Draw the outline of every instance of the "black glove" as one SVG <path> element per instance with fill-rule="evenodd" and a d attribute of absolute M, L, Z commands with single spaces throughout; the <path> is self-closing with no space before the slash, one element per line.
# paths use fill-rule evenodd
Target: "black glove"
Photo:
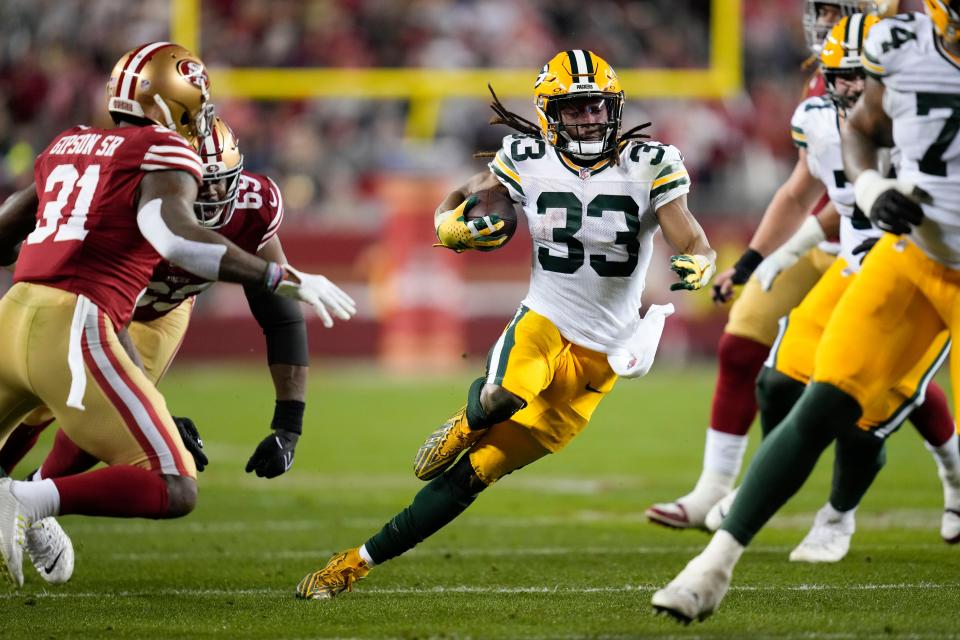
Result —
<path fill-rule="evenodd" d="M 874 202 L 869 213 L 869 219 L 876 228 L 897 235 L 908 234 L 913 227 L 921 223 L 924 216 L 920 203 L 929 203 L 933 200 L 928 193 L 919 187 L 914 187 L 913 194 L 906 195 L 895 189 L 891 188 L 881 193 Z"/>
<path fill-rule="evenodd" d="M 203 443 L 196 426 L 190 418 L 172 416 L 184 444 L 193 457 L 198 471 L 202 472 L 209 461 L 203 450 Z"/>
<path fill-rule="evenodd" d="M 299 434 L 281 429 L 274 429 L 272 434 L 266 437 L 257 447 L 244 468 L 247 473 L 254 471 L 258 477 L 273 478 L 282 474 L 291 468 L 294 459 L 295 447 L 299 438 Z"/>

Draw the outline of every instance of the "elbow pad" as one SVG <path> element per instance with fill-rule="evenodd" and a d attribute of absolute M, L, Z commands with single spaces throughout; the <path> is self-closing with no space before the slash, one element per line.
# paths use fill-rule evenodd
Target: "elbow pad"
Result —
<path fill-rule="evenodd" d="M 140 231 L 144 237 L 164 259 L 200 277 L 210 281 L 218 281 L 221 261 L 227 250 L 226 245 L 194 241 L 176 235 L 163 220 L 161 213 L 162 199 L 156 198 L 146 203 L 137 213 L 137 223 Z"/>
<path fill-rule="evenodd" d="M 309 356 L 306 327 L 300 305 L 296 300 L 281 297 L 266 291 L 253 290 L 245 287 L 245 292 L 251 312 L 263 331 L 266 341 L 268 365 L 279 364 L 297 366 L 309 366 Z"/>

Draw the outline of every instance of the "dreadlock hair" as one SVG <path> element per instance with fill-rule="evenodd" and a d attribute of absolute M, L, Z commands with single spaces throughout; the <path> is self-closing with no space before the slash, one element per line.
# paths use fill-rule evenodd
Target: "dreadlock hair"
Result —
<path fill-rule="evenodd" d="M 495 114 L 488 122 L 492 125 L 504 124 L 524 135 L 536 137 L 541 137 L 542 134 L 538 125 L 527 119 L 506 109 L 501 102 L 489 83 L 488 88 L 492 97 L 491 107 Z M 619 164 L 619 153 L 623 144 L 631 140 L 649 139 L 650 136 L 640 132 L 653 124 L 648 122 L 630 129 L 619 136 L 616 144 L 609 154 L 614 164 Z M 481 151 L 473 154 L 474 158 L 487 158 L 496 156 L 496 151 Z"/>

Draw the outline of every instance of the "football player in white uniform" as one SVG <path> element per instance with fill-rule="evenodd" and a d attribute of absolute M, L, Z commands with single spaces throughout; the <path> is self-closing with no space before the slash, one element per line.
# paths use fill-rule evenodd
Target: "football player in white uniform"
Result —
<path fill-rule="evenodd" d="M 670 266 L 681 277 L 672 289 L 701 289 L 713 274 L 715 253 L 685 204 L 690 181 L 678 150 L 666 144 L 639 140 L 641 126 L 621 134 L 623 93 L 614 70 L 600 57 L 583 49 L 560 52 L 542 68 L 534 87 L 537 124 L 506 111 L 495 98 L 493 106 L 501 121 L 522 133 L 507 136 L 486 170 L 449 194 L 439 206 L 435 219 L 439 244 L 457 251 L 494 248 L 506 241 L 502 219 L 490 213 L 472 221 L 466 215 L 477 200 L 471 194 L 497 188 L 523 207 L 533 242 L 533 265 L 529 292 L 488 356 L 486 375 L 470 385 L 465 406 L 426 439 L 415 459 L 415 475 L 429 482 L 411 504 L 362 545 L 334 555 L 325 567 L 306 576 L 297 587 L 298 597 L 320 599 L 335 596 L 366 575 L 371 567 L 400 555 L 453 520 L 485 489 L 503 476 L 563 447 L 586 426 L 595 409 L 614 385 L 619 375 L 640 376 L 649 368 L 667 309 L 649 309 L 641 320 L 639 310 L 655 232 L 659 229 L 675 252 Z"/>
<path fill-rule="evenodd" d="M 920 361 L 940 332 L 960 330 L 956 301 L 960 291 L 960 146 L 956 139 L 960 118 L 960 0 L 925 0 L 927 15 L 910 14 L 880 21 L 865 40 L 862 62 L 869 76 L 863 96 L 851 112 L 842 134 L 845 175 L 853 181 L 856 203 L 877 227 L 886 231 L 840 300 L 825 329 L 816 353 L 812 379 L 793 409 L 763 443 L 722 526 L 705 549 L 672 582 L 653 595 L 653 606 L 682 620 L 704 619 L 716 609 L 728 589 L 736 562 L 759 528 L 802 486 L 824 449 L 840 436 Z M 899 177 L 886 179 L 879 170 L 878 148 L 894 146 L 900 151 Z M 960 361 L 954 352 L 950 360 L 955 399 L 960 388 Z"/>
<path fill-rule="evenodd" d="M 799 306 L 781 320 L 781 331 L 757 383 L 765 437 L 789 411 L 812 374 L 814 354 L 824 327 L 840 297 L 852 280 L 866 251 L 882 235 L 856 207 L 853 186 L 846 178 L 841 155 L 840 130 L 847 110 L 855 104 L 863 90 L 864 78 L 860 58 L 863 40 L 878 17 L 856 13 L 837 24 L 823 46 L 820 59 L 830 98 L 808 98 L 798 107 L 791 122 L 792 136 L 805 157 L 804 172 L 808 180 L 821 180 L 840 215 L 840 257 Z M 837 562 L 846 555 L 855 526 L 854 510 L 884 463 L 884 441 L 908 418 L 928 410 L 922 407 L 931 378 L 949 353 L 949 341 L 945 330 L 911 372 L 886 395 L 881 403 L 865 409 L 855 439 L 842 435 L 838 439 L 834 478 L 829 502 L 818 512 L 813 529 L 790 555 L 792 561 Z M 922 428 L 922 432 L 942 474 L 946 504 L 940 535 L 949 543 L 960 541 L 960 519 L 953 514 L 956 487 L 960 485 L 960 457 L 953 422 L 947 414 L 936 434 Z M 715 531 L 736 496 L 730 495 L 708 514 L 707 527 Z"/>
<path fill-rule="evenodd" d="M 838 221 L 836 210 L 823 192 L 822 184 L 807 172 L 805 159 L 800 157 L 792 174 L 774 195 L 750 244 L 732 268 L 719 271 L 713 283 L 714 300 L 721 304 L 733 299 L 735 284 L 739 291 L 729 308 L 728 320 L 717 345 L 717 372 L 704 448 L 702 471 L 692 490 L 673 500 L 652 505 L 645 513 L 651 522 L 678 529 L 711 527 L 706 519 L 711 509 L 730 493 L 739 474 L 748 442 L 748 433 L 758 412 L 755 382 L 778 333 L 778 321 L 799 303 L 834 262 L 839 246 L 826 238 L 836 238 Z M 804 0 L 804 29 L 811 56 L 802 67 L 814 69 L 806 84 L 806 97 L 824 95 L 826 88 L 819 64 L 819 54 L 826 35 L 839 20 L 855 13 L 896 14 L 897 0 Z M 944 439 L 954 430 L 945 395 L 941 389 L 931 384 L 923 410 L 913 417 L 920 431 L 939 434 Z M 819 193 L 810 193 L 812 185 Z"/>

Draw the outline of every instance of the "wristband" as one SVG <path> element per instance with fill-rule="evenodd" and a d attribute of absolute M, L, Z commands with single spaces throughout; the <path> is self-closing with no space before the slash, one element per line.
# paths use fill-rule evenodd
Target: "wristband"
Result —
<path fill-rule="evenodd" d="M 734 266 L 734 274 L 732 278 L 733 283 L 739 285 L 745 284 L 756 269 L 763 261 L 764 257 L 758 252 L 752 248 L 748 248 L 737 261 Z"/>
<path fill-rule="evenodd" d="M 276 290 L 284 277 L 284 269 L 279 263 L 273 262 L 268 262 L 264 277 L 263 285 L 265 290 L 272 292 Z"/>
<path fill-rule="evenodd" d="M 271 428 L 275 430 L 283 430 L 295 433 L 299 435 L 302 434 L 302 421 L 305 408 L 305 402 L 294 400 L 277 400 L 275 404 L 275 409 L 273 418 L 271 422 Z"/>

